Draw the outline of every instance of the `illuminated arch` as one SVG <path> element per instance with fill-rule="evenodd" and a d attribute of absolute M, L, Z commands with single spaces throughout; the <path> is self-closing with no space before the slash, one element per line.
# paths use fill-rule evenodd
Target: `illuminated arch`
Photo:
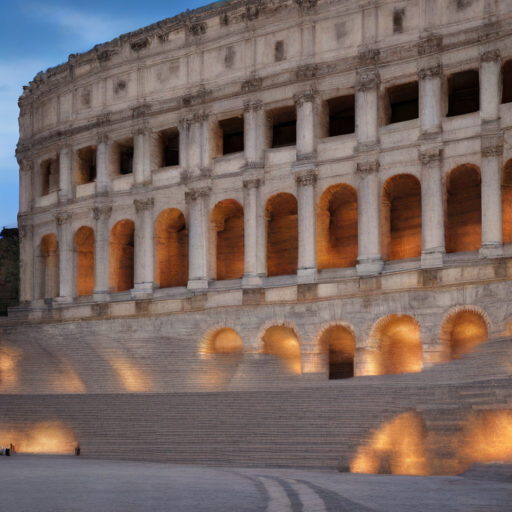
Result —
<path fill-rule="evenodd" d="M 445 240 L 447 253 L 474 251 L 478 250 L 481 245 L 481 184 L 480 171 L 478 167 L 470 164 L 463 164 L 450 171 L 446 178 L 446 201 L 447 205 L 446 218 Z"/>
<path fill-rule="evenodd" d="M 503 243 L 512 243 L 512 159 L 509 159 L 503 167 L 502 174 L 502 221 Z"/>
<path fill-rule="evenodd" d="M 422 224 L 421 185 L 417 177 L 409 174 L 399 174 L 388 179 L 383 188 L 381 214 L 381 252 L 384 260 L 395 260 L 420 257 L 422 246 Z"/>
<path fill-rule="evenodd" d="M 183 213 L 179 210 L 174 208 L 170 208 L 161 212 L 158 216 L 155 222 L 155 231 L 154 235 L 155 247 L 155 283 L 161 288 L 167 288 L 187 285 L 189 268 L 188 261 L 188 233 Z"/>
<path fill-rule="evenodd" d="M 273 355 L 282 361 L 287 370 L 292 373 L 301 374 L 301 358 L 299 341 L 295 332 L 292 328 L 284 325 L 277 326 L 272 326 L 266 329 L 262 337 L 263 343 L 262 353 Z"/>
<path fill-rule="evenodd" d="M 91 227 L 83 226 L 75 232 L 75 245 L 77 257 L 77 292 L 78 296 L 89 296 L 93 294 L 95 281 L 94 277 L 95 267 L 95 236 L 94 231 Z"/>
<path fill-rule="evenodd" d="M 291 275 L 296 274 L 298 265 L 298 230 L 297 201 L 294 195 L 289 193 L 278 193 L 268 199 L 266 207 L 267 229 L 267 276 Z"/>
<path fill-rule="evenodd" d="M 326 189 L 321 196 L 319 203 L 317 222 L 317 257 L 319 269 L 354 267 L 357 263 L 358 247 L 358 202 L 356 189 L 347 184 L 335 184 Z"/>
<path fill-rule="evenodd" d="M 56 235 L 54 233 L 43 236 L 41 240 L 39 253 L 40 265 L 39 298 L 53 298 L 59 296 L 59 244 Z"/>
<path fill-rule="evenodd" d="M 134 285 L 134 242 L 135 226 L 133 221 L 129 220 L 120 220 L 112 227 L 110 238 L 110 251 L 109 266 L 110 288 L 112 293 L 130 290 Z"/>
<path fill-rule="evenodd" d="M 329 326 L 322 331 L 319 337 L 319 344 L 321 352 L 328 355 L 329 373 L 329 379 L 340 379 L 349 378 L 354 376 L 354 363 L 356 343 L 353 330 L 348 326 L 341 324 L 335 324 Z"/>
<path fill-rule="evenodd" d="M 226 199 L 217 203 L 213 209 L 211 216 L 211 220 L 215 238 L 216 268 L 216 276 L 217 280 L 235 279 L 243 277 L 244 271 L 244 213 L 243 208 L 238 201 L 231 199 Z"/>

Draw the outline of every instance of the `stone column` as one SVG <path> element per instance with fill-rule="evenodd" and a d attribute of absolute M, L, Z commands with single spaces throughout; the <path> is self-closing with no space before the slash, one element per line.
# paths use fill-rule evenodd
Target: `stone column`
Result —
<path fill-rule="evenodd" d="M 110 184 L 110 146 L 109 139 L 107 134 L 103 134 L 98 137 L 97 148 L 97 159 L 96 194 L 103 195 L 108 193 Z"/>
<path fill-rule="evenodd" d="M 377 70 L 369 69 L 357 70 L 356 77 L 355 112 L 356 122 L 356 133 L 359 148 L 373 147 L 378 144 L 379 140 L 378 132 L 379 104 L 378 98 L 379 94 L 380 77 Z"/>
<path fill-rule="evenodd" d="M 419 158 L 422 166 L 421 181 L 422 205 L 422 248 L 421 263 L 423 268 L 439 267 L 443 265 L 443 257 L 445 250 L 442 175 L 441 166 L 443 155 L 443 149 L 438 147 L 424 150 L 419 152 Z"/>
<path fill-rule="evenodd" d="M 141 298 L 149 295 L 153 292 L 154 272 L 154 224 L 153 219 L 154 197 L 140 200 L 134 200 L 134 204 L 137 215 L 135 234 L 135 250 L 134 273 L 134 288 L 132 291 L 132 298 Z"/>
<path fill-rule="evenodd" d="M 32 202 L 32 184 L 33 162 L 30 160 L 23 160 L 20 166 L 19 181 L 20 185 L 19 192 L 19 212 L 22 213 L 26 212 L 30 209 Z"/>
<path fill-rule="evenodd" d="M 34 255 L 33 226 L 29 223 L 29 219 L 26 217 L 20 217 L 18 222 L 19 226 L 20 256 L 20 301 L 23 305 L 34 299 Z"/>
<path fill-rule="evenodd" d="M 296 147 L 297 159 L 301 159 L 313 156 L 316 151 L 316 125 L 314 113 L 314 102 L 317 95 L 315 90 L 310 90 L 295 94 L 294 99 L 296 105 L 297 117 L 297 138 Z"/>
<path fill-rule="evenodd" d="M 427 68 L 421 69 L 418 74 L 419 78 L 419 112 L 421 131 L 423 135 L 438 133 L 442 130 L 441 122 L 442 112 L 442 90 L 443 68 L 440 64 Z"/>
<path fill-rule="evenodd" d="M 499 50 L 492 50 L 482 53 L 480 60 L 480 71 L 479 75 L 480 85 L 480 111 L 481 119 L 483 123 L 495 121 L 499 118 L 499 108 L 501 103 L 502 89 L 500 76 L 501 66 L 501 59 Z"/>
<path fill-rule="evenodd" d="M 265 157 L 264 153 L 266 146 L 266 130 L 265 113 L 263 109 L 263 104 L 261 100 L 246 100 L 244 103 L 244 148 L 246 161 L 248 167 L 263 167 Z"/>
<path fill-rule="evenodd" d="M 317 268 L 316 255 L 316 226 L 315 203 L 315 187 L 317 179 L 317 172 L 313 168 L 305 172 L 296 174 L 295 179 L 297 186 L 298 210 L 299 247 L 298 262 L 298 269 L 297 274 L 299 283 L 310 283 L 315 281 Z"/>
<path fill-rule="evenodd" d="M 260 187 L 263 179 L 257 178 L 255 179 L 244 180 L 243 184 L 244 188 L 244 244 L 245 248 L 244 255 L 244 274 L 242 284 L 243 288 L 261 287 L 262 283 L 262 279 L 266 274 L 266 268 L 261 269 L 261 254 L 262 246 L 265 241 L 265 235 L 260 226 L 262 224 L 261 215 Z"/>
<path fill-rule="evenodd" d="M 502 222 L 501 185 L 501 173 L 503 149 L 503 141 L 500 135 L 492 137 L 482 137 L 481 187 L 482 199 L 482 243 L 480 251 L 480 255 L 486 257 L 497 257 L 501 256 L 503 251 Z"/>
<path fill-rule="evenodd" d="M 137 185 L 142 185 L 151 182 L 151 166 L 150 143 L 150 136 L 151 136 L 149 127 L 145 126 L 140 126 L 135 129 L 133 133 L 134 135 L 134 159 L 133 163 L 134 183 Z"/>
<path fill-rule="evenodd" d="M 110 238 L 109 221 L 112 211 L 112 206 L 97 206 L 93 208 L 93 216 L 95 220 L 95 274 L 94 301 L 99 302 L 108 301 L 110 292 L 109 272 Z"/>
<path fill-rule="evenodd" d="M 380 162 L 377 160 L 357 164 L 357 173 L 361 178 L 358 189 L 358 257 L 357 272 L 359 276 L 374 275 L 381 273 L 383 265 L 380 252 L 380 196 L 378 172 L 380 168 Z"/>
<path fill-rule="evenodd" d="M 71 223 L 72 215 L 69 211 L 56 214 L 55 218 L 57 223 L 57 234 L 59 249 L 59 295 L 55 300 L 58 302 L 68 302 L 72 301 L 73 295 L 73 280 L 74 276 L 73 267 L 73 250 L 72 227 Z"/>
<path fill-rule="evenodd" d="M 189 274 L 188 289 L 199 290 L 208 288 L 208 272 L 209 264 L 208 260 L 209 250 L 209 233 L 208 210 L 207 200 L 212 189 L 206 187 L 204 188 L 189 190 L 185 195 L 186 202 L 189 206 Z"/>
<path fill-rule="evenodd" d="M 179 122 L 179 152 L 180 166 L 182 170 L 186 172 L 189 166 L 189 139 L 190 127 L 191 123 L 189 118 L 182 118 Z"/>
<path fill-rule="evenodd" d="M 71 198 L 71 188 L 74 156 L 71 147 L 65 147 L 60 149 L 59 156 L 59 187 L 60 189 L 58 193 L 59 201 L 66 201 Z"/>
<path fill-rule="evenodd" d="M 198 112 L 189 119 L 188 150 L 188 165 L 187 172 L 191 175 L 196 175 L 200 174 L 200 170 L 202 163 L 203 154 L 202 153 L 202 136 L 203 132 L 202 127 L 202 117 Z"/>

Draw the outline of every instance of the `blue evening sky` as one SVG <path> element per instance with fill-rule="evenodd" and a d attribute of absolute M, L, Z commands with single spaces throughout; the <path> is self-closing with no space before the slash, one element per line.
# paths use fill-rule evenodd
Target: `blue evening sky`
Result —
<path fill-rule="evenodd" d="M 214 0 L 152 0 L 147 2 L 130 0 L 90 0 L 86 2 L 52 1 L 3 0 L 1 4 L 0 27 L 0 46 L 2 50 L 0 58 L 0 230 L 3 226 L 16 227 L 18 207 L 18 166 L 14 155 L 18 137 L 18 111 L 17 101 L 22 92 L 22 87 L 32 80 L 38 72 L 67 61 L 69 54 L 87 51 L 97 44 L 108 41 L 122 34 L 175 15 L 188 9 L 193 9 L 210 3 Z"/>

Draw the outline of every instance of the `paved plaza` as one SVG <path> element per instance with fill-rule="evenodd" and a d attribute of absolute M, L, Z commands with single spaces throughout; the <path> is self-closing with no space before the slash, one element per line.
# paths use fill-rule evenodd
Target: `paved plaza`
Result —
<path fill-rule="evenodd" d="M 375 511 L 456 512 L 512 511 L 512 471 L 497 470 L 492 466 L 470 471 L 466 477 L 420 477 L 346 474 L 334 472 L 276 469 L 211 468 L 165 464 L 91 460 L 69 456 L 16 455 L 0 458 L 0 480 L 2 484 L 2 496 L 0 508 L 1 512 L 129 512 L 133 511 L 160 512 L 367 512 Z"/>

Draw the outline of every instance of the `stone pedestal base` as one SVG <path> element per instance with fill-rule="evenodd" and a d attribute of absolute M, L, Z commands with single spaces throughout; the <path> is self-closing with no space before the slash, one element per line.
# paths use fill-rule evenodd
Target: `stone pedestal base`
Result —
<path fill-rule="evenodd" d="M 383 266 L 383 262 L 380 258 L 378 259 L 372 259 L 360 260 L 356 266 L 357 276 L 372 276 L 380 274 L 382 271 Z"/>
<path fill-rule="evenodd" d="M 244 275 L 242 279 L 242 288 L 246 289 L 255 288 L 261 288 L 263 283 L 263 281 L 261 277 L 257 275 L 251 274 L 247 275 Z"/>
<path fill-rule="evenodd" d="M 483 244 L 479 251 L 479 256 L 486 258 L 498 258 L 503 256 L 503 245 L 498 243 L 487 243 Z"/>
<path fill-rule="evenodd" d="M 139 299 L 148 298 L 152 296 L 153 292 L 153 283 L 152 282 L 148 283 L 136 283 L 131 291 L 131 295 L 133 299 Z"/>
<path fill-rule="evenodd" d="M 93 293 L 93 300 L 96 302 L 106 302 L 110 300 L 110 294 L 109 290 L 94 290 Z"/>
<path fill-rule="evenodd" d="M 208 280 L 206 279 L 196 279 L 194 280 L 189 280 L 187 285 L 187 289 L 192 290 L 203 290 L 208 289 Z"/>
<path fill-rule="evenodd" d="M 59 304 L 66 304 L 71 303 L 73 302 L 73 298 L 69 296 L 58 296 L 60 297 L 55 297 L 53 300 L 54 303 Z"/>
<path fill-rule="evenodd" d="M 315 283 L 317 279 L 317 269 L 315 268 L 303 268 L 297 270 L 297 280 L 298 284 L 304 284 Z"/>
<path fill-rule="evenodd" d="M 443 260 L 444 252 L 440 251 L 426 251 L 421 253 L 421 268 L 428 268 L 443 267 Z"/>

